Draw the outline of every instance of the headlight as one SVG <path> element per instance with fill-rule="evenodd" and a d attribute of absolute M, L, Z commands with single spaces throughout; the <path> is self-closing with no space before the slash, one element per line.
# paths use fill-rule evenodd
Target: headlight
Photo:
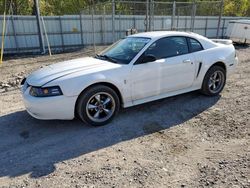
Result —
<path fill-rule="evenodd" d="M 34 87 L 32 85 L 29 93 L 31 93 L 29 94 L 35 97 L 42 97 L 57 96 L 62 95 L 62 92 L 59 86 L 49 87 L 44 88 L 40 87 Z"/>

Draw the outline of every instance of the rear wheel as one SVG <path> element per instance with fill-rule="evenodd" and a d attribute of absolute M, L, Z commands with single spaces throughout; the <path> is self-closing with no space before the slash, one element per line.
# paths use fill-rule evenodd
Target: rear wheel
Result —
<path fill-rule="evenodd" d="M 219 94 L 223 89 L 225 85 L 226 81 L 226 72 L 223 67 L 218 66 L 214 65 L 216 66 L 212 66 L 207 72 L 204 78 L 201 91 L 204 94 L 210 96 L 214 96 Z"/>
<path fill-rule="evenodd" d="M 106 86 L 101 85 L 97 85 L 88 89 L 83 93 L 80 96 L 77 102 L 77 106 L 76 110 L 78 115 L 81 120 L 91 125 L 96 126 L 101 126 L 106 124 L 110 122 L 118 112 L 120 107 L 120 103 L 119 98 L 114 90 Z"/>

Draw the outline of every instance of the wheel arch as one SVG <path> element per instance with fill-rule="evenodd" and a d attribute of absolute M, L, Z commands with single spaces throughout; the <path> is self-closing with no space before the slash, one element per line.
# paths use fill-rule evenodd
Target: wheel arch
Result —
<path fill-rule="evenodd" d="M 206 95 L 211 95 L 209 94 L 205 94 L 207 93 L 206 89 L 207 90 L 204 84 L 205 84 L 206 76 L 211 69 L 216 66 L 222 68 L 225 72 L 225 77 L 224 86 L 221 88 L 223 89 L 225 85 L 226 79 L 226 69 L 227 71 L 226 66 L 226 64 L 224 62 L 220 61 L 219 61 L 215 63 L 214 63 L 209 67 L 205 73 L 204 77 L 203 78 L 200 91 L 202 91 L 200 92 Z"/>
<path fill-rule="evenodd" d="M 75 103 L 74 113 L 76 118 L 77 116 L 76 110 L 77 104 L 79 99 L 82 94 L 83 93 L 90 88 L 98 85 L 103 85 L 108 87 L 114 90 L 118 96 L 118 97 L 120 101 L 120 105 L 122 106 L 123 102 L 123 98 L 121 93 L 118 87 L 113 84 L 109 82 L 96 82 L 98 83 L 94 83 L 83 89 L 80 94 L 79 94 Z"/>
<path fill-rule="evenodd" d="M 208 68 L 207 68 L 202 79 L 202 84 L 203 84 L 205 77 L 207 73 L 212 67 L 217 66 L 218 66 L 224 69 L 227 75 L 227 71 L 226 64 L 225 63 L 221 61 L 218 61 L 214 63 Z"/>
<path fill-rule="evenodd" d="M 203 73 L 202 74 L 200 73 L 202 76 L 201 85 L 201 87 L 203 83 L 206 75 L 207 73 L 212 67 L 217 66 L 222 67 L 225 71 L 227 75 L 227 71 L 226 64 L 222 61 L 218 61 L 214 63 L 211 63 L 211 65 L 207 65 L 207 67 L 205 64 L 205 69 Z"/>
<path fill-rule="evenodd" d="M 221 61 L 217 61 L 219 62 L 216 62 L 210 66 L 208 70 L 212 67 L 215 66 L 217 66 L 222 67 L 227 73 L 227 68 L 225 63 Z"/>

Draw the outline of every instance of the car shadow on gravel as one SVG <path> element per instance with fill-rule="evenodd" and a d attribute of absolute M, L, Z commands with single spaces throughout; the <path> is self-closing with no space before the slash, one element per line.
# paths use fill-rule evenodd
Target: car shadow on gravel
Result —
<path fill-rule="evenodd" d="M 90 152 L 105 148 L 124 141 L 129 140 L 159 131 L 167 129 L 187 121 L 217 103 L 221 96 L 213 97 L 207 97 L 195 92 L 190 93 L 181 95 L 121 110 L 120 114 L 115 118 L 113 122 L 108 125 L 101 127 L 93 127 L 85 125 L 78 120 L 66 121 L 45 121 L 37 120 L 29 116 L 25 111 L 21 111 L 6 115 L 0 117 L 0 177 L 8 176 L 13 177 L 29 173 L 32 178 L 36 178 L 47 175 L 55 171 L 55 164 L 67 160 L 72 159 Z"/>

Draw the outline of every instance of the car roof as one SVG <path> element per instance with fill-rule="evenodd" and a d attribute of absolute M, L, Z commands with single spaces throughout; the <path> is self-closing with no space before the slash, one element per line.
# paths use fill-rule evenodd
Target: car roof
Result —
<path fill-rule="evenodd" d="M 164 37 L 176 36 L 180 36 L 189 37 L 193 38 L 199 41 L 202 45 L 204 49 L 207 49 L 212 48 L 216 46 L 216 43 L 213 42 L 207 38 L 203 36 L 196 33 L 190 32 L 172 31 L 155 31 L 151 32 L 147 32 L 139 33 L 133 35 L 127 36 L 130 37 L 142 37 L 149 38 L 153 40 L 157 40 Z"/>
<path fill-rule="evenodd" d="M 139 33 L 132 35 L 128 36 L 131 37 L 144 37 L 154 39 L 163 38 L 161 37 L 176 36 L 182 36 L 193 37 L 198 39 L 202 37 L 204 37 L 195 33 L 189 32 L 173 31 L 153 31 L 151 32 L 147 32 Z"/>

